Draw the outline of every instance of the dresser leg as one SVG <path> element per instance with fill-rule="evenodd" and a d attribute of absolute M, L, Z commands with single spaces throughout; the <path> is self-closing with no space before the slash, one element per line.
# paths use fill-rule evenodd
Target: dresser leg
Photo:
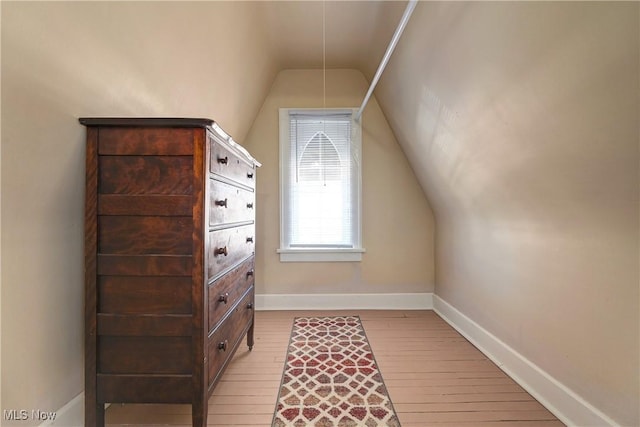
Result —
<path fill-rule="evenodd" d="M 104 427 L 105 425 L 105 404 L 103 403 L 97 403 L 96 406 L 96 427 Z"/>
<path fill-rule="evenodd" d="M 104 427 L 104 403 L 97 402 L 91 399 L 91 393 L 85 393 L 84 416 L 84 423 L 85 427 Z"/>
<path fill-rule="evenodd" d="M 247 333 L 247 344 L 249 348 L 250 352 L 253 348 L 254 344 L 254 328 L 255 324 L 253 319 L 252 318 L 252 323 Z"/>
<path fill-rule="evenodd" d="M 207 400 L 202 401 L 202 399 L 197 399 L 197 401 L 192 403 L 192 427 L 206 427 L 207 423 L 207 413 L 208 407 Z"/>
<path fill-rule="evenodd" d="M 85 404 L 85 427 L 105 427 L 105 404 L 97 402 L 95 403 L 89 403 Z"/>

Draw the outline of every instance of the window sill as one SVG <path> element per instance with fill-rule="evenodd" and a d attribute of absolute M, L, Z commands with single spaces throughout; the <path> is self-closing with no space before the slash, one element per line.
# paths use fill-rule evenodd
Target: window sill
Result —
<path fill-rule="evenodd" d="M 362 259 L 362 255 L 365 251 L 365 248 L 345 249 L 339 249 L 277 249 L 277 253 L 280 253 L 280 262 L 360 262 Z"/>

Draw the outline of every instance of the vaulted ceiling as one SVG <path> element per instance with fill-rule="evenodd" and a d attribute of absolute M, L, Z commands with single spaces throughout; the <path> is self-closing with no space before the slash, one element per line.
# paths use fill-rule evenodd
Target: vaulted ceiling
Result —
<path fill-rule="evenodd" d="M 370 78 L 381 59 L 406 6 L 405 1 L 385 1 L 275 1 L 260 3 L 266 32 L 279 69 L 306 68 L 322 68 L 324 64 L 328 68 L 357 68 Z M 323 41 L 325 57 L 323 59 Z"/>

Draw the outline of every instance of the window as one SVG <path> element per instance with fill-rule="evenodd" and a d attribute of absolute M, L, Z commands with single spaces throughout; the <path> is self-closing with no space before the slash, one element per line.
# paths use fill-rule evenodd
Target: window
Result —
<path fill-rule="evenodd" d="M 281 261 L 360 261 L 362 252 L 360 230 L 360 197 L 361 177 L 360 166 L 361 138 L 360 125 L 351 118 L 356 111 L 351 109 L 329 110 L 295 109 L 280 109 L 280 151 L 281 243 L 279 251 Z"/>

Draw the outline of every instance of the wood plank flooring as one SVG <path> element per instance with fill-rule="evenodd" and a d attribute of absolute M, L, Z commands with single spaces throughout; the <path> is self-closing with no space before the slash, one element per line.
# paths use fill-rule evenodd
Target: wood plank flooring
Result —
<path fill-rule="evenodd" d="M 246 346 L 241 346 L 209 401 L 208 426 L 243 427 L 269 427 L 271 423 L 293 320 L 295 316 L 355 314 L 360 316 L 392 401 L 403 427 L 450 426 L 509 427 L 555 427 L 563 424 L 433 311 L 296 311 L 256 312 L 255 347 L 250 353 Z M 190 405 L 129 405 L 113 404 L 105 412 L 108 427 L 139 426 L 191 426 Z"/>

